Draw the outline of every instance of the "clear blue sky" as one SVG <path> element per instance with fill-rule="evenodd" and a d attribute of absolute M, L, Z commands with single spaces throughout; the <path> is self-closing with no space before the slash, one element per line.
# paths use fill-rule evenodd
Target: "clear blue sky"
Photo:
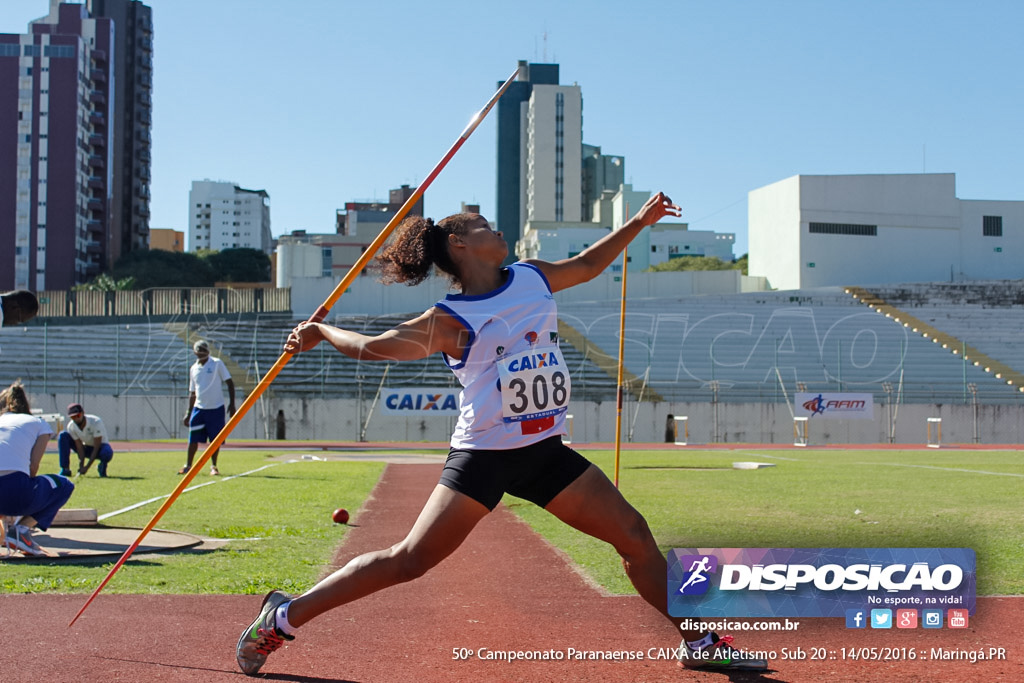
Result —
<path fill-rule="evenodd" d="M 584 99 L 584 141 L 626 158 L 628 180 L 638 189 L 667 191 L 680 205 L 691 228 L 737 233 L 736 255 L 746 252 L 747 192 L 795 174 L 954 172 L 959 198 L 1024 200 L 1024 94 L 1019 71 L 1024 63 L 1024 3 L 1014 0 L 860 0 L 853 2 L 818 0 L 632 0 L 482 2 L 459 0 L 370 2 L 346 0 L 151 0 L 155 26 L 152 226 L 187 230 L 188 191 L 194 179 L 228 180 L 270 192 L 274 235 L 297 229 L 333 233 L 335 209 L 352 199 L 386 198 L 388 189 L 421 181 L 520 59 L 560 63 L 562 84 L 579 83 Z M 494 216 L 495 146 L 494 118 L 487 119 L 425 195 L 426 214 L 439 218 L 458 210 L 461 201 L 481 204 L 484 215 Z M 28 21 L 48 13 L 48 0 L 1 0 L 0 32 L 25 33 Z"/>

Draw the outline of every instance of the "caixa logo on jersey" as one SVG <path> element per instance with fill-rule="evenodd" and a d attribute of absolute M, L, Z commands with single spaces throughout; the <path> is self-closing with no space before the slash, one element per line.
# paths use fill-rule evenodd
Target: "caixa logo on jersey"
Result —
<path fill-rule="evenodd" d="M 976 576 L 974 551 L 966 548 L 733 548 L 693 549 L 673 549 L 668 556 L 668 612 L 675 617 L 843 617 L 848 609 L 881 608 L 959 608 L 974 613 Z"/>

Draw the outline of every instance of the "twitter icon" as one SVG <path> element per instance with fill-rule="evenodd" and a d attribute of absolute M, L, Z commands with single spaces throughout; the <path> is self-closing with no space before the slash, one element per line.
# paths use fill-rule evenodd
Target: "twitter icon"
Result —
<path fill-rule="evenodd" d="M 892 629 L 892 611 L 889 609 L 871 609 L 871 627 L 877 629 Z"/>

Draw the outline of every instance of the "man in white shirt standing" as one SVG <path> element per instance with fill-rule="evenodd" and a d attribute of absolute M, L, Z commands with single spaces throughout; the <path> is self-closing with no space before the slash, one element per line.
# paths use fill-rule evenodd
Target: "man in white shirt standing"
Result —
<path fill-rule="evenodd" d="M 190 470 L 198 445 L 212 441 L 225 425 L 225 404 L 222 384 L 227 386 L 230 398 L 227 407 L 227 416 L 233 416 L 235 412 L 235 386 L 225 365 L 220 359 L 211 356 L 207 341 L 199 340 L 192 347 L 197 360 L 190 368 L 189 392 L 189 408 L 183 422 L 190 430 L 186 465 L 179 470 L 178 474 L 185 474 Z M 215 476 L 220 474 L 217 465 L 219 448 L 213 452 L 211 459 L 211 475 Z"/>
<path fill-rule="evenodd" d="M 99 460 L 98 471 L 100 477 L 107 477 L 107 466 L 114 456 L 103 422 L 97 415 L 85 414 L 82 404 L 72 403 L 67 407 L 67 415 L 70 421 L 58 437 L 58 451 L 62 476 L 71 476 L 70 463 L 70 454 L 73 449 L 78 455 L 79 460 L 78 475 L 86 473 L 94 460 Z"/>

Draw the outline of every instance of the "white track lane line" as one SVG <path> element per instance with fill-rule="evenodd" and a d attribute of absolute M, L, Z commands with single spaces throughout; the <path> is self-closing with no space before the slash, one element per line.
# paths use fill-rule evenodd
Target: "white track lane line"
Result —
<path fill-rule="evenodd" d="M 1024 478 L 1024 474 L 1016 473 L 997 472 L 959 468 L 919 465 L 888 462 L 873 463 L 871 462 L 848 462 L 844 464 L 854 465 L 899 467 L 927 469 L 949 472 L 956 472 L 996 476 L 1003 476 L 1020 478 Z M 776 456 L 760 453 L 745 453 L 749 455 L 770 459 L 800 462 L 804 462 L 820 464 L 827 464 L 822 461 L 803 459 L 788 458 L 780 456 Z"/>
<path fill-rule="evenodd" d="M 997 476 L 1002 476 L 1024 478 L 1024 474 L 1016 473 L 996 472 L 958 468 L 918 465 L 895 463 L 879 463 L 851 462 L 847 464 L 858 465 L 867 465 L 914 468 L 928 469 L 949 472 L 957 472 Z"/>
<path fill-rule="evenodd" d="M 182 493 L 190 492 L 206 486 L 228 481 L 232 479 L 252 474 L 278 465 L 288 463 L 272 463 L 247 472 L 218 478 L 218 479 L 189 487 L 183 490 Z M 138 508 L 169 497 L 169 494 L 164 495 L 145 500 L 124 508 L 98 516 L 96 521 L 102 521 L 109 518 Z M 298 461 L 290 459 L 289 463 Z"/>

